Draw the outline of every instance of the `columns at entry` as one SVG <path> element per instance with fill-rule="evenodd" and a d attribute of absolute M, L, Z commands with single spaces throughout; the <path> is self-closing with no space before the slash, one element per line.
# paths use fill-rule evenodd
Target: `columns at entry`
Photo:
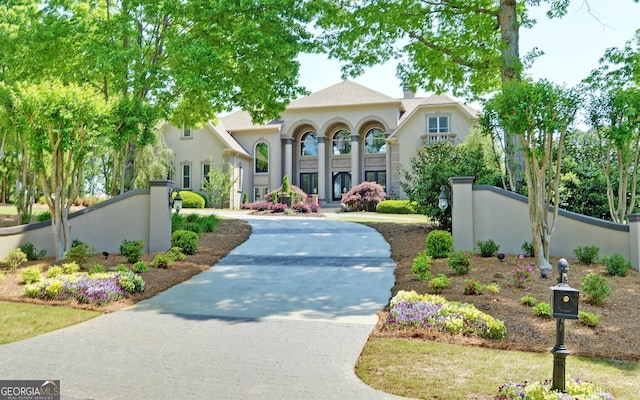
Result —
<path fill-rule="evenodd" d="M 351 187 L 354 187 L 360 183 L 359 158 L 359 135 L 351 135 Z"/>
<path fill-rule="evenodd" d="M 293 142 L 293 138 L 286 138 L 284 139 L 285 143 L 285 174 L 286 175 L 288 176 L 290 181 L 292 181 L 293 177 L 292 178 L 293 164 L 293 159 L 292 154 L 293 156 L 292 146 Z"/>
<path fill-rule="evenodd" d="M 317 136 L 318 144 L 318 196 L 320 200 L 325 201 L 326 199 L 326 151 L 325 147 L 326 137 L 322 136 Z"/>

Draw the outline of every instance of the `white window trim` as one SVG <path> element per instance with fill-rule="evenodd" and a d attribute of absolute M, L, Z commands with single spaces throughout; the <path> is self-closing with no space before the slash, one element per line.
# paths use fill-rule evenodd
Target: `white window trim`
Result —
<path fill-rule="evenodd" d="M 193 137 L 193 128 L 189 127 L 185 127 L 183 126 L 181 130 L 181 138 L 184 139 L 192 139 Z"/>
<path fill-rule="evenodd" d="M 444 134 L 452 132 L 451 125 L 451 114 L 447 113 L 441 113 L 439 112 L 434 114 L 428 114 L 426 117 L 426 129 L 424 133 L 433 135 L 438 134 Z M 437 132 L 429 132 L 429 118 L 436 118 L 437 124 Z M 440 117 L 447 117 L 447 131 L 440 131 Z"/>
<path fill-rule="evenodd" d="M 263 201 L 266 194 L 270 192 L 267 186 L 254 186 L 253 189 L 253 200 L 254 202 L 259 201 Z"/>
<path fill-rule="evenodd" d="M 186 162 L 181 164 L 181 185 L 183 185 L 182 189 L 188 189 L 190 190 L 192 186 L 193 176 L 193 171 L 192 164 L 190 163 L 186 163 Z M 189 167 L 189 172 L 188 177 L 189 183 L 188 187 L 184 186 L 185 177 L 184 170 L 185 165 Z"/>

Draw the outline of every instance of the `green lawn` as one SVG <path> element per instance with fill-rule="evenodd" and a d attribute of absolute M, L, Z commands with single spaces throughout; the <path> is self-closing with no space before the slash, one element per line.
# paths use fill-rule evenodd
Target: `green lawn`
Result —
<path fill-rule="evenodd" d="M 17 213 L 16 207 L 13 205 L 3 205 L 1 206 L 0 207 L 0 215 L 16 215 Z"/>
<path fill-rule="evenodd" d="M 402 224 L 431 224 L 432 222 L 428 216 L 416 214 L 389 214 L 370 212 L 342 212 L 340 213 L 329 213 L 325 214 L 329 220 L 330 219 L 362 223 L 373 222 L 386 222 Z"/>
<path fill-rule="evenodd" d="M 0 343 L 3 344 L 18 341 L 79 323 L 101 315 L 99 312 L 60 307 L 56 307 L 23 303 L 5 302 L 0 302 Z"/>
<path fill-rule="evenodd" d="M 553 355 L 549 353 L 545 354 L 506 351 L 407 339 L 392 339 L 374 338 L 369 340 L 363 351 L 356 369 L 358 376 L 366 383 L 379 390 L 411 398 L 456 400 L 473 399 L 494 399 L 499 387 L 507 382 L 540 381 L 551 379 L 553 368 Z M 632 362 L 621 362 L 568 356 L 566 363 L 566 376 L 579 378 L 593 383 L 602 390 L 613 394 L 616 400 L 636 399 L 638 395 L 640 370 L 639 364 Z"/>

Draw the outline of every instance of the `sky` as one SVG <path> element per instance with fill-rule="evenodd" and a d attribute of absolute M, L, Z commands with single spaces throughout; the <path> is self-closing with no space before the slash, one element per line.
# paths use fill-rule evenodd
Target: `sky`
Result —
<path fill-rule="evenodd" d="M 607 48 L 620 47 L 633 38 L 636 30 L 640 28 L 640 4 L 629 0 L 573 0 L 567 15 L 560 19 L 549 20 L 544 13 L 548 9 L 547 5 L 535 7 L 530 15 L 539 22 L 531 29 L 520 28 L 520 53 L 522 57 L 536 46 L 546 54 L 537 59 L 528 73 L 535 79 L 544 79 L 572 87 L 588 76 L 591 70 L 597 68 L 599 60 Z M 326 88 L 341 81 L 340 62 L 331 60 L 322 55 L 301 55 L 300 83 L 312 92 Z M 401 83 L 395 76 L 395 63 L 389 63 L 369 69 L 360 77 L 350 79 L 365 86 L 395 98 L 402 97 Z M 418 96 L 423 96 L 427 93 L 418 91 Z"/>

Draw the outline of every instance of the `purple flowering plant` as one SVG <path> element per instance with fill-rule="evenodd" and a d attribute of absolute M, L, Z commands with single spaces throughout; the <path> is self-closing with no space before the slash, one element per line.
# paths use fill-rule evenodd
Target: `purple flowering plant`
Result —
<path fill-rule="evenodd" d="M 522 399 L 533 400 L 545 400 L 549 399 L 568 400 L 615 400 L 613 396 L 607 392 L 599 391 L 592 382 L 582 381 L 578 378 L 568 379 L 566 387 L 566 393 L 557 392 L 552 389 L 552 380 L 545 380 L 541 382 L 532 382 L 526 381 L 519 383 L 510 381 L 499 387 L 496 400 L 518 400 Z"/>
<path fill-rule="evenodd" d="M 512 270 L 514 285 L 517 288 L 528 288 L 527 284 L 530 279 L 534 276 L 535 272 L 532 266 L 529 264 L 525 265 L 519 264 Z M 520 254 L 519 259 L 523 259 L 524 255 Z"/>

